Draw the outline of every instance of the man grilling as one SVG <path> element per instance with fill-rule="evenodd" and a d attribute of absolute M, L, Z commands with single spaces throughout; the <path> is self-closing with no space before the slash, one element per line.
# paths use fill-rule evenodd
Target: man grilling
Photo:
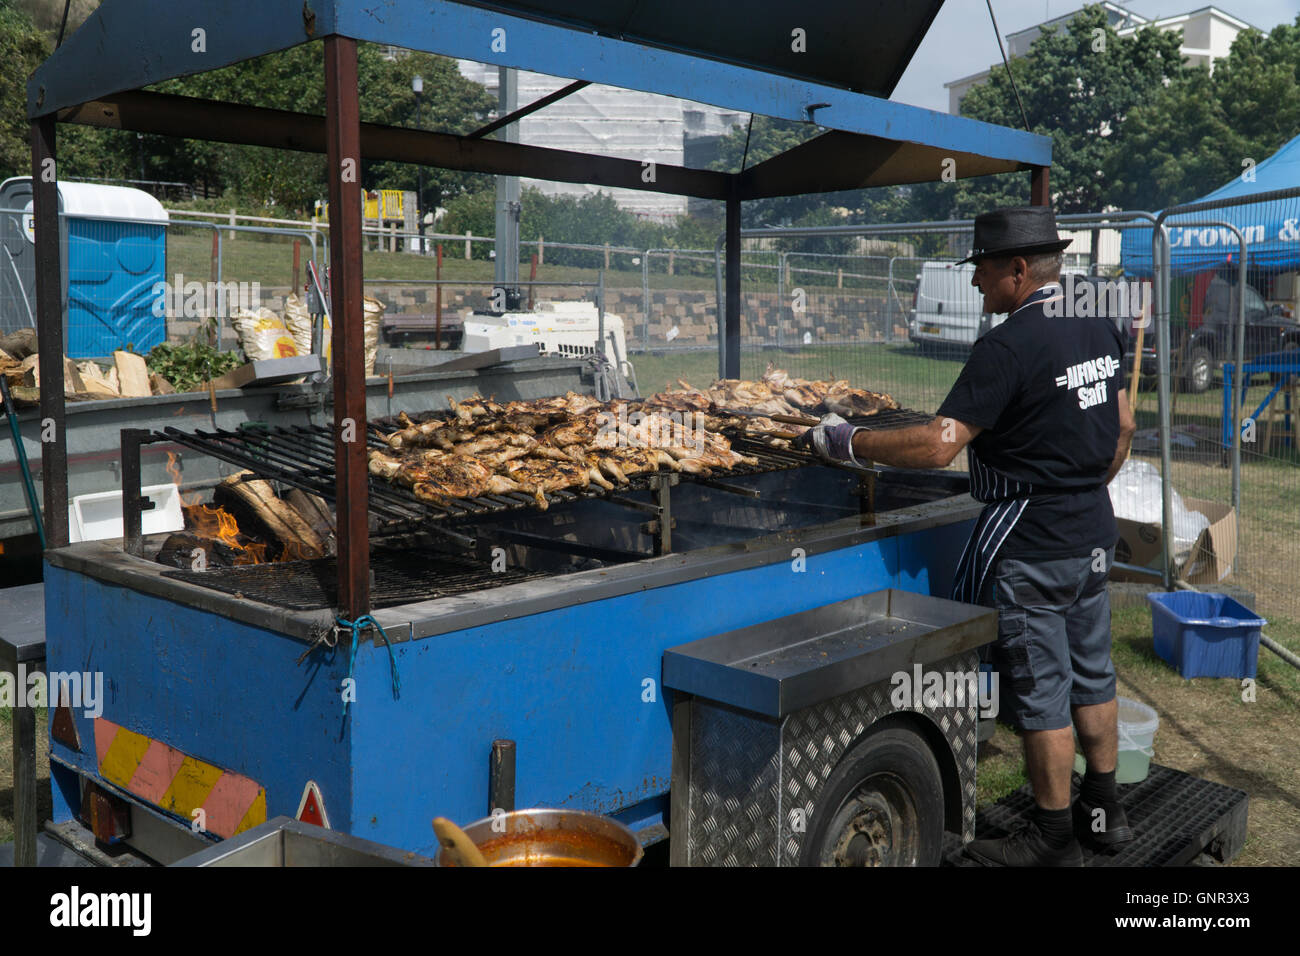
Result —
<path fill-rule="evenodd" d="M 890 431 L 866 431 L 829 415 L 799 440 L 825 458 L 917 468 L 945 467 L 967 447 L 972 496 L 985 505 L 959 562 L 952 598 L 998 608 L 998 639 L 991 647 L 1001 690 L 1001 711 L 1021 730 L 1036 807 L 1029 822 L 1004 839 L 973 841 L 965 852 L 988 866 L 1082 866 L 1081 839 L 1107 848 L 1133 839 L 1116 791 L 1117 709 L 1106 582 L 1118 532 L 1106 486 L 1124 462 L 1135 427 L 1120 373 L 1125 344 L 1114 324 L 1105 318 L 1074 316 L 1059 281 L 1063 248 L 1052 212 L 1044 206 L 997 209 L 975 219 L 972 284 L 982 291 L 986 313 L 1008 313 L 1007 321 L 980 337 L 933 423 Z M 1071 812 L 1072 721 L 1087 760 L 1087 772 Z"/>

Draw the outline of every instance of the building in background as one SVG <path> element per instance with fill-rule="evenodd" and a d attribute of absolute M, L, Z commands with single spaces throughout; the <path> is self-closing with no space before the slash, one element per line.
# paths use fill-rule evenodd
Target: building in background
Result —
<path fill-rule="evenodd" d="M 1143 17 L 1116 3 L 1105 2 L 1100 5 L 1105 9 L 1110 24 L 1120 37 L 1129 36 L 1142 28 L 1153 27 L 1163 30 L 1180 30 L 1184 33 L 1181 51 L 1189 66 L 1208 66 L 1212 71 L 1215 61 L 1227 56 L 1236 37 L 1252 25 L 1212 5 L 1189 12 L 1160 18 Z M 1004 40 L 1008 57 L 1023 56 L 1045 28 L 1064 29 L 1080 10 L 1076 10 L 1008 35 Z M 949 113 L 959 114 L 961 100 L 971 88 L 985 81 L 993 69 L 1002 69 L 1002 63 L 990 65 L 990 69 L 944 84 L 949 94 Z"/>
<path fill-rule="evenodd" d="M 717 154 L 719 140 L 736 126 L 748 120 L 748 114 L 657 95 L 593 84 L 520 120 L 520 141 L 529 145 L 591 153 L 660 164 L 697 167 L 706 166 Z M 687 198 L 646 191 L 524 179 L 522 184 L 535 187 L 547 195 L 583 195 L 603 190 L 610 193 L 621 207 L 643 216 L 667 219 L 687 212 Z M 563 87 L 572 81 L 520 70 L 518 77 L 518 101 L 521 107 Z M 497 67 L 463 59 L 457 63 L 463 76 L 484 86 L 494 97 L 497 92 Z"/>

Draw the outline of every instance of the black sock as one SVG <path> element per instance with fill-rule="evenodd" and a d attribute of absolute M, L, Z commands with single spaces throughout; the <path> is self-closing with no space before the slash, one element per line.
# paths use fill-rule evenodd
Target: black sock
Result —
<path fill-rule="evenodd" d="M 1092 807 L 1114 804 L 1118 799 L 1116 788 L 1116 770 L 1105 773 L 1096 772 L 1089 767 L 1086 772 L 1078 796 Z"/>
<path fill-rule="evenodd" d="M 1057 848 L 1064 847 L 1074 838 L 1071 813 L 1069 808 L 1058 810 L 1049 810 L 1037 805 L 1035 815 L 1035 821 L 1046 842 L 1050 847 Z"/>

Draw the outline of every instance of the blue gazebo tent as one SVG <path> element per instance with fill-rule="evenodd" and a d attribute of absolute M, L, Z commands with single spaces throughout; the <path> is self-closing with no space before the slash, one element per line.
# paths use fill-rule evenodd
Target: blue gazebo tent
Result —
<path fill-rule="evenodd" d="M 1273 272 L 1300 269 L 1300 196 L 1192 213 L 1187 218 L 1228 222 L 1243 231 L 1248 247 L 1248 264 L 1251 269 Z M 1210 226 L 1180 226 L 1176 214 L 1166 220 L 1170 241 L 1170 268 L 1174 275 L 1200 272 L 1236 261 L 1239 247 L 1238 240 L 1231 230 Z M 1272 156 L 1197 201 L 1201 202 L 1251 197 L 1300 185 L 1300 135 L 1284 145 Z M 1121 262 L 1126 273 L 1141 276 L 1152 275 L 1151 228 L 1124 229 L 1121 248 Z"/>

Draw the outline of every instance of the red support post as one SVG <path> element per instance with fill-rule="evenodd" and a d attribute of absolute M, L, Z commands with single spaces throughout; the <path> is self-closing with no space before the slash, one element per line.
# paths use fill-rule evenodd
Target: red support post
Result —
<path fill-rule="evenodd" d="M 1031 177 L 1031 204 L 1037 206 L 1050 206 L 1049 172 L 1051 167 L 1039 166 L 1032 169 Z"/>
<path fill-rule="evenodd" d="M 338 610 L 352 621 L 370 612 L 369 572 L 367 434 L 363 322 L 362 204 L 360 192 L 360 126 L 356 40 L 330 35 L 324 39 L 326 93 L 327 167 L 330 224 L 332 337 L 338 555 Z"/>
<path fill-rule="evenodd" d="M 47 548 L 65 547 L 69 542 L 67 469 L 68 465 L 65 425 L 64 372 L 63 358 L 65 351 L 63 286 L 57 180 L 55 115 L 47 115 L 31 122 L 35 271 L 40 387 L 40 422 L 44 523 Z"/>

